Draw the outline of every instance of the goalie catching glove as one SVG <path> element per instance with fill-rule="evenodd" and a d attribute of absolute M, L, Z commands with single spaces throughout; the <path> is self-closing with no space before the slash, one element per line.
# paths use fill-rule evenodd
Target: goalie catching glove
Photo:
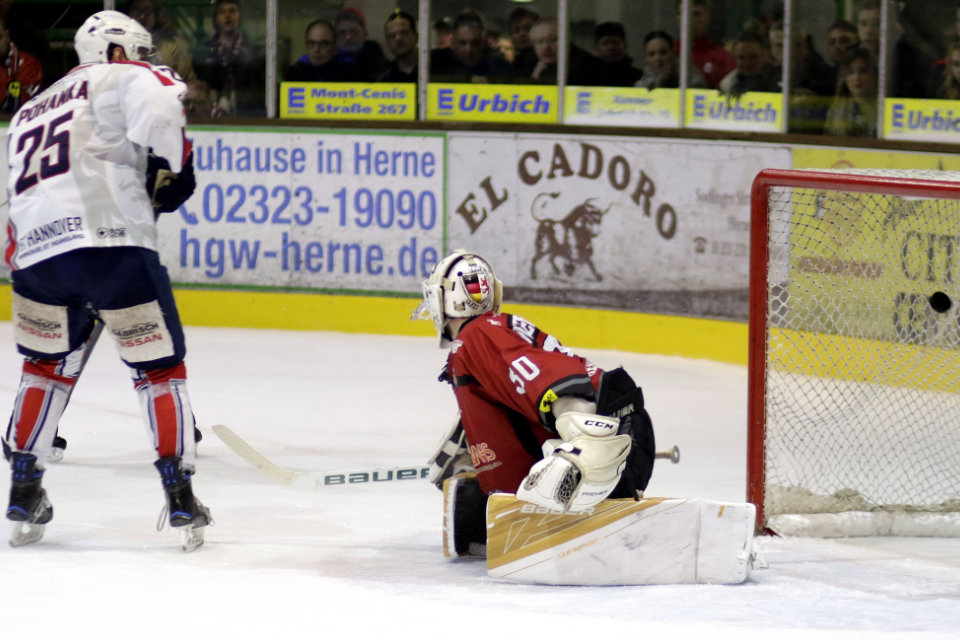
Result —
<path fill-rule="evenodd" d="M 191 150 L 179 175 L 170 170 L 170 164 L 165 158 L 155 155 L 150 148 L 148 155 L 148 162 L 146 178 L 146 188 L 155 214 L 174 211 L 193 194 L 196 184 L 193 162 L 193 154 Z"/>
<path fill-rule="evenodd" d="M 619 419 L 577 411 L 564 411 L 556 420 L 556 429 L 564 441 L 549 440 L 543 444 L 545 458 L 532 466 L 516 495 L 519 499 L 562 512 L 578 512 L 587 510 L 606 498 L 616 486 L 623 472 L 631 446 L 630 435 L 618 435 Z"/>

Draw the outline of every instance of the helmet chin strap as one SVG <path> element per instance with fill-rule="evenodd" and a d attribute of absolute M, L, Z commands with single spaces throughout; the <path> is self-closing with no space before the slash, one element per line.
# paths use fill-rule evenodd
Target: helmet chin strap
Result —
<path fill-rule="evenodd" d="M 458 317 L 456 318 L 448 318 L 444 329 L 448 334 L 451 340 L 456 339 L 456 338 L 464 324 L 468 321 L 473 319 L 473 317 Z"/>

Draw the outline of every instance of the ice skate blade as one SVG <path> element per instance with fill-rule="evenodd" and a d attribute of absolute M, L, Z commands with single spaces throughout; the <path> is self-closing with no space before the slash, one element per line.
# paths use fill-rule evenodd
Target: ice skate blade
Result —
<path fill-rule="evenodd" d="M 197 526 L 195 527 L 187 526 L 180 528 L 180 534 L 181 550 L 186 553 L 194 551 L 204 544 L 204 526 Z"/>
<path fill-rule="evenodd" d="M 39 524 L 24 522 L 19 522 L 14 524 L 9 541 L 9 544 L 13 547 L 19 547 L 35 543 L 41 540 L 45 532 L 45 524 Z"/>

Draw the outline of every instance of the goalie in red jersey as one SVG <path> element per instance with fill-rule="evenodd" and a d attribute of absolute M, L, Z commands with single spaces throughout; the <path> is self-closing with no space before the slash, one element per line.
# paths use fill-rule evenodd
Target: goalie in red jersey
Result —
<path fill-rule="evenodd" d="M 497 492 L 513 493 L 521 500 L 562 512 L 585 512 L 605 498 L 639 497 L 648 484 L 654 463 L 655 445 L 651 421 L 644 407 L 642 391 L 623 369 L 601 370 L 519 316 L 499 313 L 502 286 L 489 263 L 481 256 L 458 249 L 440 261 L 423 285 L 423 300 L 413 317 L 431 318 L 439 334 L 441 347 L 451 349 L 440 379 L 452 385 L 461 412 L 433 458 L 431 479 L 444 490 L 445 516 L 445 554 L 450 555 L 484 555 L 486 535 L 485 508 L 487 495 Z"/>

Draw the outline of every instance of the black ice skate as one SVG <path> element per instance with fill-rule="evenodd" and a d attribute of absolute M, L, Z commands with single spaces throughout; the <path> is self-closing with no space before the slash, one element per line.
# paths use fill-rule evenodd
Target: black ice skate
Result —
<path fill-rule="evenodd" d="M 11 546 L 21 546 L 37 542 L 43 537 L 46 524 L 52 520 L 53 509 L 41 484 L 43 470 L 36 468 L 37 457 L 32 454 L 21 452 L 11 452 L 10 457 L 12 472 L 10 499 L 6 514 L 7 519 L 15 522 L 10 539 Z"/>
<path fill-rule="evenodd" d="M 170 526 L 179 529 L 181 537 L 181 548 L 186 552 L 193 551 L 204 543 L 203 527 L 214 524 L 209 511 L 193 494 L 191 483 L 192 470 L 184 469 L 180 456 L 173 456 L 159 459 L 154 463 L 160 474 L 166 497 L 166 503 L 158 522 L 158 530 L 162 529 L 168 516 Z"/>

